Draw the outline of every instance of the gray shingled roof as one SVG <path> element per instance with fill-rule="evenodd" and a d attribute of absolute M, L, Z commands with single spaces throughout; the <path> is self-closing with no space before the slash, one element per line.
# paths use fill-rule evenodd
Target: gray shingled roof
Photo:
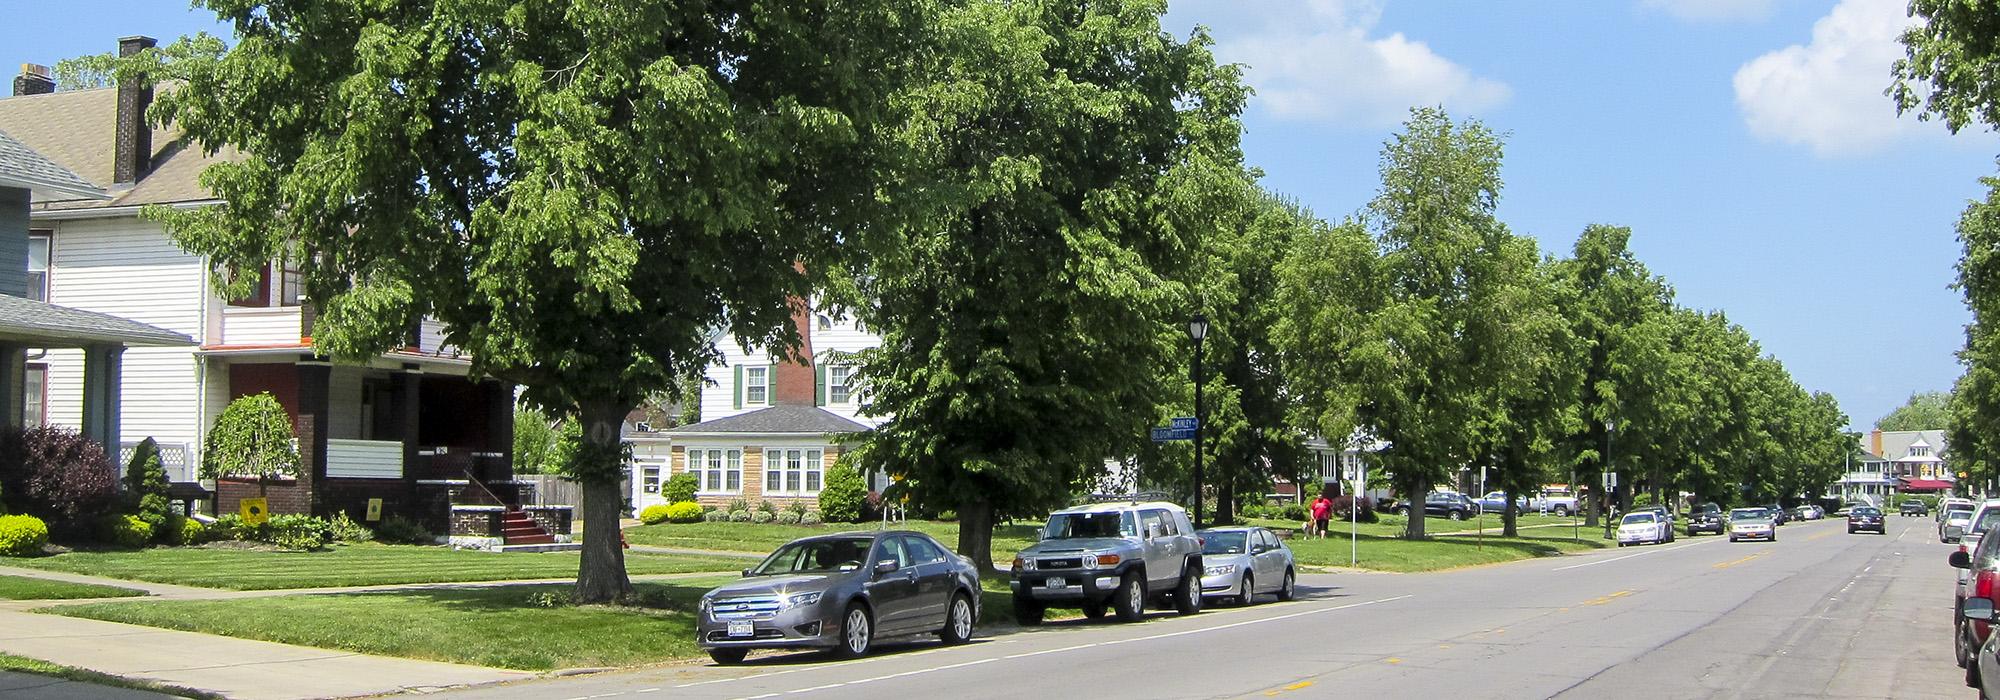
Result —
<path fill-rule="evenodd" d="M 69 199 L 80 197 L 108 199 L 108 195 L 100 188 L 83 179 L 75 173 L 55 163 L 5 132 L 0 130 L 0 186 L 10 186 L 29 190 L 39 197 Z"/>
<path fill-rule="evenodd" d="M 0 128 L 55 163 L 104 188 L 113 188 L 117 107 L 117 88 L 102 88 L 0 98 Z M 211 156 L 189 142 L 175 127 L 154 127 L 150 168 L 136 184 L 111 193 L 111 198 L 68 196 L 36 200 L 37 211 L 205 201 L 215 199 L 198 182 L 199 173 L 210 163 L 238 158 L 236 151 L 227 148 Z M 171 83 L 156 84 L 156 93 L 175 89 Z"/>
<path fill-rule="evenodd" d="M 158 346 L 193 345 L 193 340 L 186 335 L 111 315 L 69 308 L 9 295 L 0 295 L 0 339 L 29 343 L 39 347 L 72 347 L 92 343 L 111 343 Z"/>
<path fill-rule="evenodd" d="M 821 434 L 863 432 L 871 429 L 867 426 L 813 406 L 778 405 L 750 412 L 689 425 L 668 431 L 668 435 L 737 433 L 746 434 Z"/>

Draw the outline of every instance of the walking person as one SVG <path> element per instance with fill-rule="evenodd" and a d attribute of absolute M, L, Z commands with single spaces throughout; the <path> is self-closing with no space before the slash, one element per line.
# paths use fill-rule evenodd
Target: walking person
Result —
<path fill-rule="evenodd" d="M 1324 492 L 1311 504 L 1310 513 L 1314 524 L 1313 531 L 1320 538 L 1324 538 L 1328 535 L 1332 506 L 1332 502 Z"/>

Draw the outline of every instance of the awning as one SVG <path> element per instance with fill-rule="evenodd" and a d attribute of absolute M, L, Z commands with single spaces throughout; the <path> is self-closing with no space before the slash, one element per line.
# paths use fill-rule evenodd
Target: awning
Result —
<path fill-rule="evenodd" d="M 1913 479 L 1901 479 L 1903 490 L 1923 491 L 1952 489 L 1955 485 L 1953 482 L 1941 480 Z"/>

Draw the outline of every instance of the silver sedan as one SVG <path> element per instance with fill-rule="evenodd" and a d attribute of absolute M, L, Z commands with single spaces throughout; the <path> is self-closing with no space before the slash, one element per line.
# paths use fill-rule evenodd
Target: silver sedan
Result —
<path fill-rule="evenodd" d="M 1202 593 L 1205 598 L 1229 598 L 1245 605 L 1254 604 L 1256 595 L 1271 593 L 1283 602 L 1293 599 L 1296 573 L 1294 554 L 1273 532 L 1261 527 L 1225 527 L 1202 530 L 1197 533 L 1203 540 L 1203 564 Z"/>

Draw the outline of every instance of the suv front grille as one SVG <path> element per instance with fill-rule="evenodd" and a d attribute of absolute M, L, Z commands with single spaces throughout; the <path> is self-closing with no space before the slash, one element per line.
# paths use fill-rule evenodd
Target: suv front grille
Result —
<path fill-rule="evenodd" d="M 1046 558 L 1038 559 L 1038 568 L 1043 569 L 1072 569 L 1081 567 L 1081 559 L 1074 557 L 1068 557 L 1066 558 Z"/>

